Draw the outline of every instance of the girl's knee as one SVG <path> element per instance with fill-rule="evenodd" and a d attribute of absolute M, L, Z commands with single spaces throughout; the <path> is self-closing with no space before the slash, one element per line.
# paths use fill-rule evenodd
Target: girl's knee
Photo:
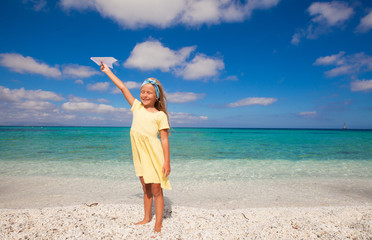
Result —
<path fill-rule="evenodd" d="M 154 196 L 155 197 L 162 195 L 162 189 L 160 185 L 161 184 L 152 184 L 152 193 Z"/>
<path fill-rule="evenodd" d="M 144 194 L 149 195 L 147 196 L 152 195 L 152 187 L 151 185 L 153 184 L 146 184 L 144 181 L 143 177 L 140 177 L 140 182 L 141 182 Z"/>
<path fill-rule="evenodd" d="M 143 190 L 144 194 L 148 195 L 149 197 L 151 195 L 152 197 L 152 191 L 151 184 L 144 184 L 143 186 Z"/>

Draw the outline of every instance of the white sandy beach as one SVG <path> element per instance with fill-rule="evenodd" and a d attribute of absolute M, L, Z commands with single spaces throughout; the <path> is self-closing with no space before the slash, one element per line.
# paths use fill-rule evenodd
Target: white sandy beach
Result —
<path fill-rule="evenodd" d="M 161 239 L 372 239 L 372 215 L 371 180 L 367 179 L 338 180 L 332 179 L 253 181 L 242 185 L 232 182 L 201 183 L 200 186 L 174 183 L 172 191 L 165 191 L 165 217 L 161 235 L 153 235 L 154 222 L 141 226 L 132 225 L 143 217 L 142 193 L 138 182 L 114 182 L 102 179 L 82 179 L 34 177 L 23 178 L 1 177 L 0 182 L 0 212 L 1 218 L 0 239 L 150 239 L 154 237 Z M 99 203 L 95 206 L 89 207 L 85 204 Z"/>
<path fill-rule="evenodd" d="M 63 207 L 32 209 L 1 209 L 1 227 L 0 238 L 5 239 L 149 239 L 153 238 L 162 239 L 372 239 L 372 206 L 326 207 L 255 208 L 230 210 L 205 209 L 188 207 L 172 206 L 172 208 L 166 207 L 162 233 L 158 236 L 152 233 L 154 222 L 141 226 L 136 226 L 132 224 L 139 220 L 143 210 L 141 205 L 109 204 L 100 204 L 90 207 L 83 205 Z"/>

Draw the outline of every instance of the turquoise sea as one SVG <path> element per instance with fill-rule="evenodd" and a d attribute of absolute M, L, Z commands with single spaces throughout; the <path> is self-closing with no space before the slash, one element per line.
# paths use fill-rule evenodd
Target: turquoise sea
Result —
<path fill-rule="evenodd" d="M 321 178 L 353 178 L 372 179 L 372 130 L 362 130 L 258 129 L 218 129 L 196 128 L 173 128 L 170 138 L 170 144 L 172 172 L 171 177 L 181 181 L 249 181 L 258 179 Z M 122 127 L 0 127 L 0 177 L 48 176 L 53 177 L 111 179 L 123 181 L 138 181 L 134 174 L 132 163 L 129 133 L 130 128 Z"/>

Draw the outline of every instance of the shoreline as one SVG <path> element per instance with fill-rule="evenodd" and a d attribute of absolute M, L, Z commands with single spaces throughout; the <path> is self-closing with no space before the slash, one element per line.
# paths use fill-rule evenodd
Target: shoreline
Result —
<path fill-rule="evenodd" d="M 94 206 L 79 205 L 64 207 L 25 209 L 0 209 L 1 217 L 1 227 L 0 236 L 4 239 L 17 239 L 21 238 L 38 239 L 57 239 L 66 238 L 89 239 L 149 239 L 153 238 L 160 239 L 236 239 L 240 238 L 277 239 L 370 239 L 372 235 L 372 205 L 357 206 L 307 207 L 283 207 L 261 208 L 250 208 L 230 210 L 226 209 L 210 209 L 176 206 L 165 206 L 162 234 L 153 235 L 154 218 L 149 224 L 141 226 L 133 225 L 143 216 L 143 205 L 117 204 L 99 204 Z"/>
<path fill-rule="evenodd" d="M 355 206 L 372 204 L 372 179 L 366 178 L 359 179 L 327 178 L 301 178 L 296 179 L 277 179 L 253 180 L 245 182 L 237 181 L 198 181 L 182 182 L 172 178 L 173 190 L 169 191 L 164 191 L 165 203 L 171 205 L 212 209 L 236 209 L 269 207 L 317 207 L 340 206 Z M 33 176 L 25 177 L 4 177 L 0 178 L 0 209 L 11 209 L 57 207 L 62 207 L 92 202 L 97 202 L 107 204 L 142 204 L 142 190 L 138 179 L 134 178 L 130 181 L 107 179 Z"/>

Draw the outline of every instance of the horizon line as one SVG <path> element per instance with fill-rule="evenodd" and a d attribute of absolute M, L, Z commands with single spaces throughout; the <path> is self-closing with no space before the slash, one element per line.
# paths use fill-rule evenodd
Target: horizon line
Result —
<path fill-rule="evenodd" d="M 196 127 L 178 126 L 176 127 L 171 127 L 170 129 L 180 128 L 209 129 L 248 129 L 279 130 L 341 130 L 345 131 L 352 130 L 372 130 L 372 128 L 349 128 L 345 129 L 341 128 L 324 128 L 318 127 L 314 128 L 308 127 L 296 127 L 292 128 L 288 127 Z M 90 126 L 78 125 L 0 125 L 0 127 L 85 127 L 90 128 L 94 127 L 101 128 L 132 128 L 129 126 L 102 126 L 94 125 Z"/>

